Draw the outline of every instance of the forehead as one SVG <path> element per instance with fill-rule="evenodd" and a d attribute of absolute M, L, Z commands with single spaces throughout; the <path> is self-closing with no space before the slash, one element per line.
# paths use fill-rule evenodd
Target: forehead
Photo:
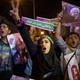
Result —
<path fill-rule="evenodd" d="M 76 34 L 72 34 L 68 36 L 71 37 L 75 37 L 79 38 L 80 37 Z"/>
<path fill-rule="evenodd" d="M 79 9 L 77 8 L 72 8 L 71 11 L 74 12 L 79 12 Z"/>
<path fill-rule="evenodd" d="M 73 12 L 80 12 L 77 10 L 73 10 Z"/>
<path fill-rule="evenodd" d="M 1 24 L 0 25 L 0 29 L 1 27 L 5 28 L 9 28 L 9 26 L 7 24 L 3 23 Z"/>
<path fill-rule="evenodd" d="M 48 38 L 44 38 L 40 41 L 49 41 L 49 39 Z"/>

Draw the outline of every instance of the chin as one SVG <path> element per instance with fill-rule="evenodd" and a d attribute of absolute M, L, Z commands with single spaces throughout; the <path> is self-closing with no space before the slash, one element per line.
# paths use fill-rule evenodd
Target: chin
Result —
<path fill-rule="evenodd" d="M 43 52 L 44 54 L 48 54 L 49 53 Z"/>
<path fill-rule="evenodd" d="M 78 46 L 72 46 L 72 48 L 76 48 Z"/>

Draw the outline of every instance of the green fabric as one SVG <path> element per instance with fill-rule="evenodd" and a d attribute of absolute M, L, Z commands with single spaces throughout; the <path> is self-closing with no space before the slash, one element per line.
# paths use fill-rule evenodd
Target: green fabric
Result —
<path fill-rule="evenodd" d="M 54 44 L 53 40 L 47 35 L 42 37 L 43 38 L 47 38 L 52 42 L 50 43 Z"/>

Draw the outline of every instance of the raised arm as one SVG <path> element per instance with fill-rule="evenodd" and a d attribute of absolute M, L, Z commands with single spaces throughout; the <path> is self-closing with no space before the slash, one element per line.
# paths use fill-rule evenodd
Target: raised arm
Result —
<path fill-rule="evenodd" d="M 15 21 L 18 25 L 18 27 L 17 27 L 24 41 L 25 42 L 30 54 L 32 54 L 30 55 L 36 54 L 37 48 L 33 43 L 33 40 L 32 42 L 28 29 L 27 31 L 27 26 L 26 28 L 23 22 L 22 24 L 22 22 L 19 15 L 19 7 L 20 1 L 18 0 L 12 0 L 11 2 L 12 8 L 12 10 L 10 10 L 10 14 Z M 15 2 L 16 1 L 18 2 Z"/>
<path fill-rule="evenodd" d="M 10 12 L 10 16 L 12 16 L 12 18 L 16 21 L 20 19 L 19 12 L 19 10 L 20 0 L 11 0 L 12 11 L 11 9 Z"/>
<path fill-rule="evenodd" d="M 55 36 L 57 40 L 60 36 L 61 38 L 61 28 L 62 24 L 61 24 L 62 12 L 59 14 L 58 13 L 58 18 L 59 22 L 58 22 L 56 27 L 54 28 L 56 28 L 55 31 Z"/>
<path fill-rule="evenodd" d="M 57 40 L 60 36 L 61 38 L 61 22 L 58 22 L 58 24 L 55 30 L 55 36 Z"/>

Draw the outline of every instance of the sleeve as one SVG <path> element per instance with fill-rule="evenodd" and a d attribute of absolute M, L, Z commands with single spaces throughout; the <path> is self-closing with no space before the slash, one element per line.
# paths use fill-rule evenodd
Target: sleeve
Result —
<path fill-rule="evenodd" d="M 23 39 L 26 44 L 27 47 L 30 54 L 31 55 L 32 55 L 36 54 L 37 50 L 36 44 L 35 46 L 30 36 L 29 32 L 27 28 L 27 26 L 25 26 L 25 24 L 23 22 L 19 21 L 17 21 L 17 27 Z"/>
<path fill-rule="evenodd" d="M 32 61 L 30 56 L 29 54 L 28 61 L 28 62 L 24 71 L 24 72 L 28 78 L 29 77 L 30 77 L 32 73 Z"/>
<path fill-rule="evenodd" d="M 63 39 L 62 37 L 59 37 L 56 42 L 58 46 L 59 46 L 62 51 L 67 48 L 67 44 L 66 43 Z"/>

